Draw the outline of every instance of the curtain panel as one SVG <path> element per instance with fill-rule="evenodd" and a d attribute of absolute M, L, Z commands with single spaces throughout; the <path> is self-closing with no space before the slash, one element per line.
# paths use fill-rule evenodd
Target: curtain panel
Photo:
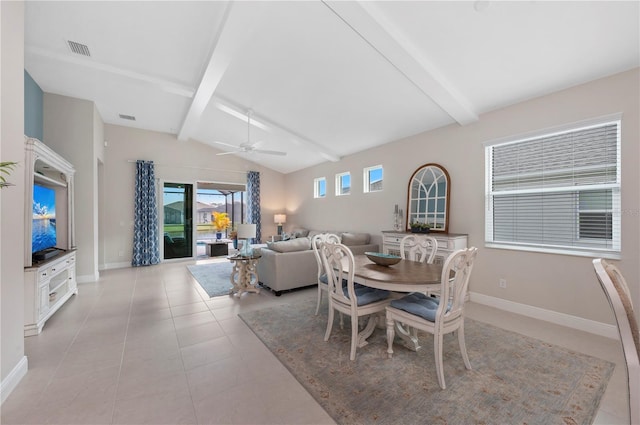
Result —
<path fill-rule="evenodd" d="M 256 171 L 249 171 L 247 175 L 247 222 L 251 224 L 256 224 L 256 238 L 254 242 L 261 243 L 261 222 L 260 199 L 260 173 Z"/>
<path fill-rule="evenodd" d="M 134 226 L 133 245 L 132 266 L 143 266 L 157 264 L 160 262 L 159 240 L 158 233 L 158 216 L 156 196 L 156 189 L 154 165 L 153 161 L 148 161 L 136 160 Z"/>

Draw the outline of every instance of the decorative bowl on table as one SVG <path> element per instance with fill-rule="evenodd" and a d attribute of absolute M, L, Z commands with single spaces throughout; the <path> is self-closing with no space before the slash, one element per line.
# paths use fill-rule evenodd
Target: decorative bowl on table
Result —
<path fill-rule="evenodd" d="M 364 252 L 368 259 L 377 264 L 383 266 L 388 266 L 396 264 L 401 260 L 401 257 L 394 255 L 382 253 L 374 252 Z"/>

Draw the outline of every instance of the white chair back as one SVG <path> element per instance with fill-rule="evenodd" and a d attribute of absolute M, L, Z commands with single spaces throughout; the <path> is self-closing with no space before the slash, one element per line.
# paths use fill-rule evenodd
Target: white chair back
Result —
<path fill-rule="evenodd" d="M 630 424 L 640 424 L 640 332 L 636 320 L 628 286 L 623 276 L 618 268 L 603 259 L 594 259 L 593 263 L 596 275 L 605 293 L 614 314 L 623 350 L 628 377 Z"/>
<path fill-rule="evenodd" d="M 400 250 L 401 258 L 416 261 L 423 262 L 426 260 L 427 263 L 432 264 L 435 258 L 437 247 L 437 241 L 434 237 L 425 235 L 417 235 L 411 234 L 403 237 L 400 243 Z"/>
<path fill-rule="evenodd" d="M 347 305 L 351 306 L 354 312 L 357 305 L 355 302 L 356 298 L 354 287 L 354 258 L 350 249 L 344 245 L 339 243 L 333 243 L 327 241 L 322 244 L 319 250 L 328 278 L 328 287 L 329 297 L 343 305 Z M 343 289 L 343 282 L 346 283 L 347 289 L 349 296 L 345 296 Z"/>
<path fill-rule="evenodd" d="M 311 242 L 314 253 L 317 263 L 318 268 L 318 272 L 317 277 L 318 277 L 318 281 L 320 284 L 320 279 L 323 274 L 325 274 L 324 270 L 324 266 L 319 252 L 320 245 L 325 242 L 340 243 L 340 237 L 337 235 L 329 233 L 323 234 L 318 234 L 313 237 Z"/>
<path fill-rule="evenodd" d="M 442 270 L 441 281 L 440 296 L 441 300 L 436 315 L 436 327 L 439 320 L 446 322 L 462 317 L 468 289 L 469 281 L 475 259 L 477 255 L 477 247 L 472 247 L 467 249 L 463 249 L 453 252 L 446 260 Z"/>
<path fill-rule="evenodd" d="M 311 241 L 312 248 L 317 262 L 317 281 L 318 289 L 316 310 L 314 315 L 318 315 L 322 299 L 322 293 L 327 290 L 326 275 L 323 262 L 319 251 L 323 243 L 327 242 L 334 243 L 340 243 L 340 237 L 337 235 L 329 233 L 319 234 L 314 236 Z"/>

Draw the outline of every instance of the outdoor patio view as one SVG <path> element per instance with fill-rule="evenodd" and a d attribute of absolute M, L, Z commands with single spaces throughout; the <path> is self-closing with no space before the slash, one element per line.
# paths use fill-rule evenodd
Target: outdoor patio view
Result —
<path fill-rule="evenodd" d="M 206 244 L 220 238 L 231 241 L 233 237 L 232 233 L 237 225 L 242 222 L 246 214 L 246 192 L 237 190 L 219 189 L 211 188 L 212 184 L 198 184 L 196 193 L 195 206 L 195 212 L 191 206 L 193 205 L 191 191 L 193 185 L 165 183 L 163 195 L 165 253 L 164 258 L 183 258 L 192 256 L 192 247 L 193 229 L 191 223 L 195 223 L 196 227 L 195 231 L 197 252 L 197 256 L 207 256 Z M 216 229 L 214 221 L 214 213 L 226 213 L 231 221 L 227 229 Z"/>

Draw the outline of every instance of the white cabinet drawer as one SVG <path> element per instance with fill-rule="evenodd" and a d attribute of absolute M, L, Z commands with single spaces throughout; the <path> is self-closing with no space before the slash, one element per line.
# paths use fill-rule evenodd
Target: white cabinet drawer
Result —
<path fill-rule="evenodd" d="M 438 246 L 436 255 L 442 260 L 446 259 L 453 251 L 467 247 L 467 235 L 459 234 L 445 234 L 434 232 L 427 235 L 434 237 L 437 240 Z M 405 232 L 389 232 L 385 231 L 383 234 L 383 252 L 391 254 L 399 255 L 399 248 L 402 238 L 411 233 Z"/>
<path fill-rule="evenodd" d="M 402 237 L 392 236 L 384 236 L 383 241 L 384 244 L 390 244 L 399 245 L 401 241 Z"/>

